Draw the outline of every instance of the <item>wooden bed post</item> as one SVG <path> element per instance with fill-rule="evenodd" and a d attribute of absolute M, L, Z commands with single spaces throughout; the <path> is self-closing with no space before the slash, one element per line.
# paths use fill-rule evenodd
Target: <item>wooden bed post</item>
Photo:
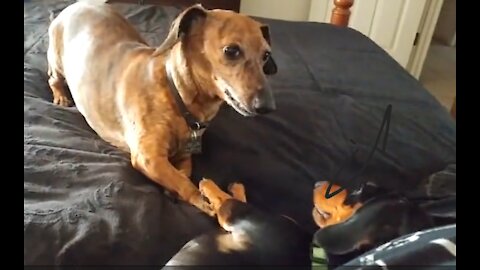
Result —
<path fill-rule="evenodd" d="M 354 2 L 354 0 L 333 0 L 334 2 L 334 6 L 335 6 L 332 11 L 331 20 L 331 24 L 337 25 L 338 26 L 347 27 L 348 25 L 350 14 L 351 14 L 350 9 Z"/>

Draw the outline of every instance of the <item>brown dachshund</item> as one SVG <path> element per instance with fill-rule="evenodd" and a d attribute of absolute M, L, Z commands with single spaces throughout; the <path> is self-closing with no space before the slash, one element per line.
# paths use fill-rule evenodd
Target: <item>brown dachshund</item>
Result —
<path fill-rule="evenodd" d="M 222 10 L 206 10 L 200 5 L 194 5 L 182 11 L 173 22 L 165 41 L 157 48 L 149 46 L 129 22 L 107 4 L 96 4 L 77 2 L 66 8 L 52 21 L 49 30 L 49 47 L 47 52 L 49 81 L 55 104 L 67 106 L 72 104 L 63 85 L 66 81 L 76 107 L 99 136 L 113 145 L 130 153 L 132 166 L 172 193 L 210 215 L 214 213 L 209 205 L 202 197 L 197 187 L 190 181 L 192 153 L 199 153 L 201 136 L 207 124 L 216 114 L 224 101 L 245 117 L 272 112 L 275 108 L 275 101 L 265 75 L 276 74 L 277 68 L 272 57 L 268 27 L 246 16 L 234 12 Z"/>

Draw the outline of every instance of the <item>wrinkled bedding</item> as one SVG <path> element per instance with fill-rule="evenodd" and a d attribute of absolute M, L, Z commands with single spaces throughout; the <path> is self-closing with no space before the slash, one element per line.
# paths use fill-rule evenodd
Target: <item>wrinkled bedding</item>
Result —
<path fill-rule="evenodd" d="M 357 186 L 350 178 L 361 167 L 377 135 L 386 105 L 393 104 L 393 110 L 386 153 L 376 153 L 359 181 L 371 181 L 385 187 L 407 192 L 416 198 L 433 205 L 432 209 L 439 215 L 455 216 L 455 202 L 435 207 L 435 203 L 455 196 L 456 126 L 445 108 L 383 50 L 359 32 L 326 24 L 260 19 L 270 25 L 274 57 L 279 67 L 279 73 L 270 79 L 276 97 L 278 110 L 274 113 L 253 119 L 242 117 L 227 106 L 223 107 L 204 135 L 204 153 L 193 157 L 193 182 L 204 177 L 212 178 L 223 187 L 235 180 L 245 183 L 249 202 L 269 212 L 290 215 L 311 233 L 316 229 L 311 218 L 312 188 L 317 180 L 330 180 L 351 189 Z M 128 155 L 100 139 L 88 125 L 75 107 L 67 108 L 55 106 L 47 83 L 46 52 L 48 44 L 48 11 L 59 12 L 72 1 L 38 2 L 24 3 L 24 264 L 162 265 L 189 240 L 203 232 L 216 228 L 216 223 L 193 207 L 168 198 L 159 187 L 131 167 Z M 116 8 L 130 20 L 152 46 L 159 45 L 166 35 L 171 21 L 179 12 L 178 8 L 142 5 L 115 4 Z M 331 179 L 356 148 L 358 153 L 337 178 Z"/>

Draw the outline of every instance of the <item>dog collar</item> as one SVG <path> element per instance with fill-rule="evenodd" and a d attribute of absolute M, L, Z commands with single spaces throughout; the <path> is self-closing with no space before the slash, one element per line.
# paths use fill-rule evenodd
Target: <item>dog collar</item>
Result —
<path fill-rule="evenodd" d="M 199 121 L 188 109 L 184 103 L 175 84 L 171 75 L 171 73 L 168 67 L 166 69 L 167 80 L 169 85 L 169 88 L 171 92 L 175 99 L 177 105 L 184 119 L 186 120 L 187 124 L 191 130 L 193 130 L 195 134 L 201 130 L 206 128 L 208 125 L 208 123 Z"/>

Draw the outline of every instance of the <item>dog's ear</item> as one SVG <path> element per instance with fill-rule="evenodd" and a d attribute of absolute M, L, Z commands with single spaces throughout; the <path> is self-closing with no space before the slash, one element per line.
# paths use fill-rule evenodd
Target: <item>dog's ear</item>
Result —
<path fill-rule="evenodd" d="M 270 46 L 271 44 L 271 43 L 269 27 L 268 25 L 264 25 L 260 26 L 261 31 L 264 38 Z"/>
<path fill-rule="evenodd" d="M 205 18 L 207 14 L 207 10 L 203 8 L 201 4 L 196 4 L 181 12 L 175 19 L 172 23 L 168 34 L 166 38 L 162 44 L 155 50 L 155 55 L 161 54 L 170 49 L 179 41 L 186 35 L 188 34 L 191 29 L 192 25 L 196 22 Z"/>
<path fill-rule="evenodd" d="M 317 231 L 313 236 L 313 242 L 316 246 L 321 247 L 330 254 L 337 255 L 344 255 L 354 251 L 362 246 L 362 244 L 366 244 L 370 242 L 369 237 L 370 230 L 368 234 L 365 230 L 366 224 L 358 224 L 361 223 L 356 221 L 354 225 L 352 221 L 348 223 L 343 222 L 338 224 L 331 225 Z"/>
<path fill-rule="evenodd" d="M 266 75 L 272 75 L 277 73 L 278 69 L 276 64 L 275 61 L 271 55 L 268 60 L 265 63 L 263 67 L 263 70 Z M 264 38 L 271 47 L 271 43 L 269 27 L 267 25 L 264 25 L 260 26 L 261 31 Z"/>

